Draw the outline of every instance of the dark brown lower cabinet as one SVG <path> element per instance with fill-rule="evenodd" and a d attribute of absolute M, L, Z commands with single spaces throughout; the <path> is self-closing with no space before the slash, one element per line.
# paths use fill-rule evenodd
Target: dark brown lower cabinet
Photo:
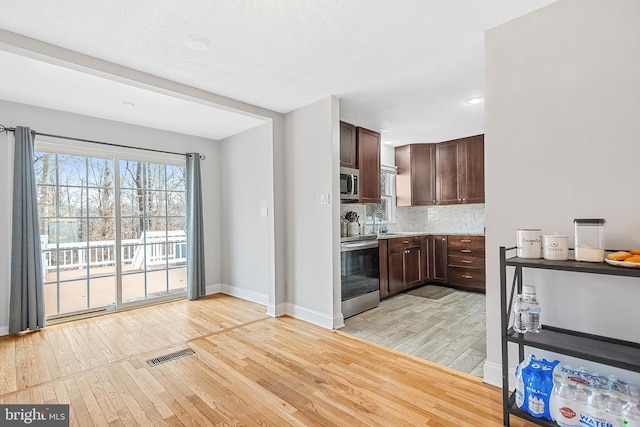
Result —
<path fill-rule="evenodd" d="M 398 237 L 379 240 L 380 262 L 380 297 L 385 298 L 426 283 L 433 283 L 473 291 L 485 292 L 485 281 L 484 236 L 431 235 Z"/>
<path fill-rule="evenodd" d="M 410 237 L 389 239 L 387 243 L 388 285 L 388 296 L 396 294 L 421 284 L 424 282 L 426 261 L 423 255 L 424 245 L 424 236 L 414 236 Z"/>
<path fill-rule="evenodd" d="M 485 268 L 485 240 L 483 236 L 449 236 L 447 249 L 448 255 L 447 283 L 451 285 L 462 289 L 485 292 L 486 285 Z"/>

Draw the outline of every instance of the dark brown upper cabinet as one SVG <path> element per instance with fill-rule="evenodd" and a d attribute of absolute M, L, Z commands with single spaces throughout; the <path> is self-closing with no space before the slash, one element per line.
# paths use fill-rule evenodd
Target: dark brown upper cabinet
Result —
<path fill-rule="evenodd" d="M 441 205 L 451 204 L 484 203 L 484 134 L 433 144 L 412 144 L 395 148 L 395 158 L 398 174 L 396 181 L 398 206 Z"/>
<path fill-rule="evenodd" d="M 463 203 L 484 203 L 485 199 L 484 159 L 484 134 L 466 138 L 459 141 L 460 162 L 458 165 L 459 187 L 460 197 Z"/>
<path fill-rule="evenodd" d="M 480 203 L 484 202 L 484 135 L 478 135 L 437 144 L 436 152 L 437 194 L 438 204 L 451 204 Z"/>
<path fill-rule="evenodd" d="M 438 204 L 453 204 L 462 203 L 459 197 L 459 191 L 458 168 L 460 154 L 457 140 L 436 144 L 436 197 Z"/>
<path fill-rule="evenodd" d="M 395 148 L 395 163 L 397 167 L 396 188 L 397 206 L 407 206 L 430 205 L 436 204 L 436 167 L 435 144 L 412 144 Z"/>
<path fill-rule="evenodd" d="M 381 199 L 381 191 L 380 187 L 381 175 L 380 161 L 381 153 L 381 137 L 380 133 L 360 127 L 356 127 L 356 143 L 358 155 L 359 183 L 359 201 L 362 203 L 380 203 Z"/>
<path fill-rule="evenodd" d="M 340 166 L 357 169 L 359 170 L 359 203 L 380 203 L 381 199 L 380 179 L 381 137 L 380 133 L 360 127 L 356 127 L 346 122 L 340 122 Z"/>
<path fill-rule="evenodd" d="M 358 167 L 357 160 L 358 162 L 356 136 L 356 127 L 346 122 L 340 122 L 340 166 L 356 169 Z"/>

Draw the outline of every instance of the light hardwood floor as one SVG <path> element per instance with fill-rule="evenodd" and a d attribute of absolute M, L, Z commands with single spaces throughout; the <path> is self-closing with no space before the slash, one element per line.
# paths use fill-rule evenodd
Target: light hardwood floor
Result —
<path fill-rule="evenodd" d="M 341 331 L 387 347 L 425 359 L 479 377 L 483 376 L 483 365 L 486 359 L 486 302 L 484 294 L 454 290 L 451 294 L 435 299 L 420 297 L 404 293 L 382 300 L 379 306 L 345 320 L 345 326 Z M 433 285 L 425 285 L 430 287 L 443 288 Z"/>
<path fill-rule="evenodd" d="M 336 331 L 331 331 L 288 317 L 273 319 L 264 315 L 265 307 L 227 296 L 215 295 L 195 301 L 179 301 L 50 326 L 39 332 L 0 337 L 0 403 L 70 403 L 72 426 L 194 425 L 331 426 L 404 426 L 415 425 L 438 426 L 502 426 L 499 389 L 481 383 L 479 379 Z M 195 349 L 195 354 L 152 367 L 147 365 L 146 360 L 188 347 Z M 533 426 L 515 418 L 513 426 Z"/>

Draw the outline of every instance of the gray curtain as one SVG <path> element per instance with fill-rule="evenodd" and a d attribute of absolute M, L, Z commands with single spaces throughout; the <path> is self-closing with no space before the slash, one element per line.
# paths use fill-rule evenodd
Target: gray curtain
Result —
<path fill-rule="evenodd" d="M 28 127 L 16 127 L 14 132 L 15 140 L 13 196 L 11 271 L 11 289 L 9 309 L 9 334 L 27 330 L 35 330 L 45 326 L 45 314 L 38 209 L 34 169 L 34 133 Z"/>
<path fill-rule="evenodd" d="M 186 160 L 187 188 L 187 281 L 187 295 L 188 299 L 192 300 L 206 295 L 205 265 L 204 244 L 202 202 L 202 194 L 200 170 L 200 155 L 197 153 L 188 153 Z"/>

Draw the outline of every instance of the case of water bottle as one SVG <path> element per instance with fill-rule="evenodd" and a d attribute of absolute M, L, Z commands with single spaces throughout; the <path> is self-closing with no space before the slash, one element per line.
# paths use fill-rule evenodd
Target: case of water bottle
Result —
<path fill-rule="evenodd" d="M 557 360 L 552 362 L 531 355 L 516 368 L 516 404 L 519 408 L 528 412 L 535 417 L 551 419 L 562 427 L 640 427 L 640 390 L 623 379 L 591 372 L 584 368 L 575 368 L 565 365 L 561 366 Z"/>

